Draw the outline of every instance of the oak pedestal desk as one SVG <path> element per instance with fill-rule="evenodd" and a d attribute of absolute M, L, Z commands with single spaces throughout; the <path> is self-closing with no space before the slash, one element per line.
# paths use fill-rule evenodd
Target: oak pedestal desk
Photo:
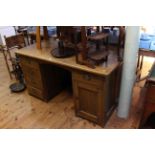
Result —
<path fill-rule="evenodd" d="M 122 63 L 118 62 L 108 61 L 108 65 L 102 64 L 94 69 L 92 69 L 86 66 L 82 65 L 76 63 L 75 56 L 68 58 L 64 58 L 62 59 L 53 57 L 50 52 L 53 49 L 57 47 L 57 42 L 51 39 L 51 40 L 42 43 L 42 50 L 37 49 L 35 44 L 16 51 L 16 53 L 20 58 L 20 60 L 26 83 L 29 94 L 39 98 L 45 101 L 47 101 L 58 94 L 68 83 L 69 76 L 72 83 L 73 97 L 74 95 L 75 111 L 76 115 L 93 122 L 103 127 L 111 114 L 114 108 L 117 104 L 119 92 Z"/>

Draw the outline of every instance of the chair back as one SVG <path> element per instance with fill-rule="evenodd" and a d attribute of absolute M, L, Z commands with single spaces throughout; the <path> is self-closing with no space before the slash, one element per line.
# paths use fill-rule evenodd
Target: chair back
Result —
<path fill-rule="evenodd" d="M 18 48 L 19 49 L 26 46 L 25 39 L 24 40 L 24 35 L 22 34 L 18 34 L 16 35 L 10 36 L 8 37 L 4 36 L 6 44 L 7 49 L 9 50 L 13 48 Z"/>

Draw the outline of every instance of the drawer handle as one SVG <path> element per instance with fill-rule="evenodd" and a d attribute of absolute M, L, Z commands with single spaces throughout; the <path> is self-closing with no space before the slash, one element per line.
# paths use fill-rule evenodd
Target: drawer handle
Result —
<path fill-rule="evenodd" d="M 91 80 L 92 79 L 91 75 L 86 74 L 82 76 L 84 77 L 83 78 L 86 80 Z"/>

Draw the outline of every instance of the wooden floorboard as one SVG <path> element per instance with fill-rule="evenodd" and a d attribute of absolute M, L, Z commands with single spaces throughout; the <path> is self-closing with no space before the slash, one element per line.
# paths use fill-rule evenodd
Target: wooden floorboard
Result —
<path fill-rule="evenodd" d="M 13 82 L 9 77 L 4 61 L 2 53 L 0 53 L 0 128 L 21 129 L 49 129 L 62 129 L 66 128 L 71 129 L 101 129 L 101 127 L 93 123 L 79 117 L 75 117 L 73 98 L 71 92 L 64 90 L 57 96 L 51 100 L 47 103 L 29 95 L 26 89 L 24 92 L 16 94 L 17 93 L 11 93 L 9 89 L 9 85 Z M 109 120 L 105 126 L 105 128 L 137 128 L 137 122 L 140 116 L 139 113 L 140 106 L 138 102 L 139 95 L 142 85 L 137 85 L 134 89 L 131 111 L 128 119 L 124 120 L 117 117 L 116 112 L 117 114 L 117 108 L 114 112 Z"/>

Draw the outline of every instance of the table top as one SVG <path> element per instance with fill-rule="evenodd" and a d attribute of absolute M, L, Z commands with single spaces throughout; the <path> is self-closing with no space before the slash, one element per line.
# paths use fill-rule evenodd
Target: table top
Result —
<path fill-rule="evenodd" d="M 155 57 L 155 51 L 146 49 L 141 49 L 140 47 L 139 52 L 139 54 L 142 55 L 146 56 Z"/>
<path fill-rule="evenodd" d="M 84 71 L 95 74 L 102 76 L 107 76 L 116 68 L 121 64 L 121 62 L 117 62 L 117 56 L 116 59 L 111 58 L 110 57 L 106 66 L 105 63 L 103 63 L 98 66 L 94 69 L 88 67 L 84 65 L 78 64 L 77 63 L 75 57 L 76 56 L 74 56 L 67 58 L 56 58 L 51 55 L 51 50 L 57 48 L 58 43 L 56 40 L 52 39 L 50 39 L 50 40 L 42 42 L 42 49 L 38 49 L 36 48 L 36 44 L 31 45 L 18 50 L 16 52 L 18 55 L 32 58 L 48 62 L 48 63 L 55 64 L 66 67 L 79 70 Z"/>

